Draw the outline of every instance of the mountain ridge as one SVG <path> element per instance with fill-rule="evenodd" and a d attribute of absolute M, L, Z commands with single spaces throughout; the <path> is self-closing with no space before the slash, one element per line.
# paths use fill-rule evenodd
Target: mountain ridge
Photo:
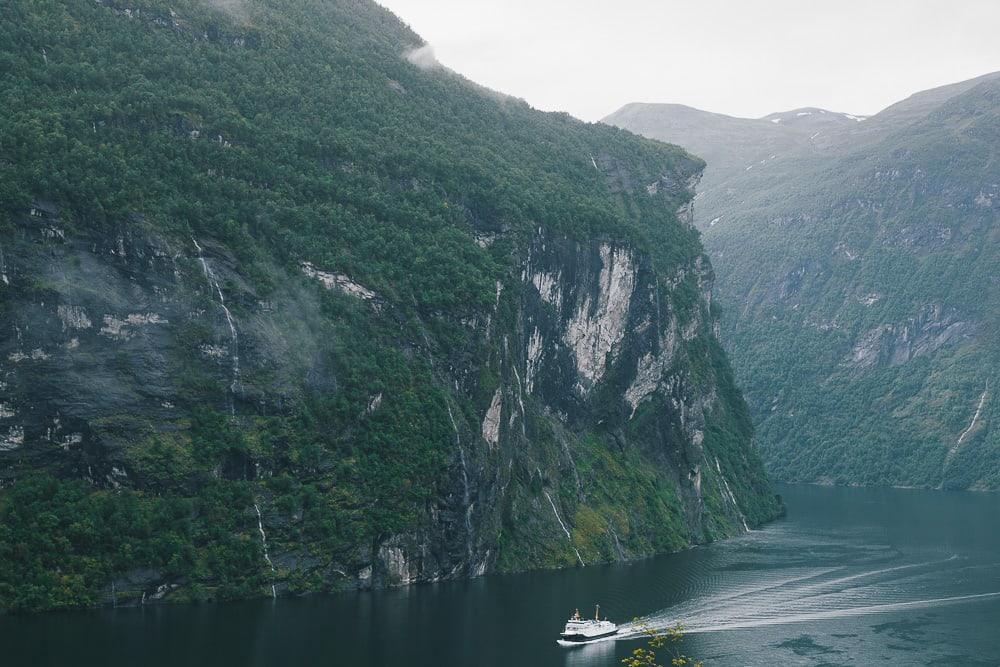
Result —
<path fill-rule="evenodd" d="M 1000 487 L 992 404 L 986 388 L 995 359 L 996 305 L 986 286 L 995 284 L 997 259 L 994 255 L 998 172 L 1000 74 L 994 73 L 938 89 L 918 93 L 861 122 L 854 123 L 748 170 L 730 162 L 706 171 L 706 187 L 697 197 L 696 221 L 717 272 L 725 342 L 752 407 L 769 469 L 781 479 L 830 483 L 992 489 Z M 711 137 L 694 134 L 686 146 L 707 156 L 726 148 L 706 143 Z M 741 140 L 761 151 L 762 141 L 757 134 Z M 670 139 L 668 131 L 652 138 Z"/>

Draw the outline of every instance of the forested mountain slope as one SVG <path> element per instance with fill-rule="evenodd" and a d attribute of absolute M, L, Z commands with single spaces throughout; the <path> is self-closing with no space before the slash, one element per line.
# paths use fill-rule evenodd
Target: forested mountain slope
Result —
<path fill-rule="evenodd" d="M 718 273 L 724 338 L 756 418 L 767 465 L 780 479 L 862 484 L 994 489 L 1000 487 L 1000 407 L 993 398 L 997 363 L 1000 268 L 998 217 L 1000 201 L 1000 76 L 995 74 L 914 95 L 868 119 L 827 129 L 812 141 L 749 170 L 723 169 L 719 186 L 697 198 L 698 223 Z M 674 134 L 649 132 L 659 139 L 678 139 Z M 706 145 L 686 144 L 709 156 Z M 760 145 L 758 134 L 743 141 Z M 706 127 L 715 121 L 706 113 Z"/>
<path fill-rule="evenodd" d="M 691 189 L 704 164 L 681 150 L 559 114 L 542 114 L 433 65 L 420 38 L 369 0 L 198 2 L 191 0 L 11 1 L 0 6 L 0 419 L 0 609 L 22 609 L 242 597 L 397 584 L 634 558 L 734 534 L 772 517 L 778 509 L 754 447 L 749 416 L 717 339 L 711 269 L 690 220 Z"/>

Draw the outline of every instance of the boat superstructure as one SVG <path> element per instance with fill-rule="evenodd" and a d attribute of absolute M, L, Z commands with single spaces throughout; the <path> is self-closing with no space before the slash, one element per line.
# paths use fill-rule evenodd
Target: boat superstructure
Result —
<path fill-rule="evenodd" d="M 561 645 L 570 645 L 597 640 L 617 634 L 618 628 L 616 624 L 604 619 L 600 619 L 599 610 L 599 605 L 596 605 L 594 619 L 586 619 L 582 618 L 578 609 L 567 622 L 558 642 Z"/>

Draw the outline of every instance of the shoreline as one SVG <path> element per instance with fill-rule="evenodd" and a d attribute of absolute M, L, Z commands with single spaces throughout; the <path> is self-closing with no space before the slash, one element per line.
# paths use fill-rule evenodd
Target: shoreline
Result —
<path fill-rule="evenodd" d="M 830 488 L 883 490 L 904 490 L 933 491 L 951 493 L 962 493 L 995 494 L 1000 493 L 1000 489 L 980 488 L 947 489 L 940 486 L 935 487 L 929 486 L 903 485 L 884 485 L 874 486 L 852 483 L 848 484 L 832 482 L 772 479 L 772 484 L 795 486 L 808 486 Z"/>

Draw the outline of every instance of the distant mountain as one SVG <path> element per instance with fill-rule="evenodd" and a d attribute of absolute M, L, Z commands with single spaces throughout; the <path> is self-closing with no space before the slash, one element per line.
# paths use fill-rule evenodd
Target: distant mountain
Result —
<path fill-rule="evenodd" d="M 676 142 L 709 159 L 702 192 L 696 199 L 695 219 L 717 271 L 724 337 L 755 417 L 767 466 L 781 479 L 852 484 L 1000 489 L 1000 402 L 994 398 L 1000 341 L 1000 72 L 914 95 L 865 120 L 812 108 L 753 120 L 737 119 L 666 106 L 629 105 L 607 120 L 651 137 Z"/>
<path fill-rule="evenodd" d="M 716 336 L 711 269 L 688 213 L 702 162 L 683 151 L 612 128 L 545 113 L 471 83 L 437 65 L 419 36 L 370 0 L 96 0 L 11 0 L 0 4 L 0 434 L 0 611 L 248 597 L 396 585 L 637 558 L 736 534 L 773 517 L 779 508 L 753 444 L 749 414 Z"/>
<path fill-rule="evenodd" d="M 707 166 L 699 186 L 698 222 L 702 221 L 703 197 L 728 199 L 727 195 L 737 193 L 727 186 L 731 179 L 748 176 L 755 181 L 762 170 L 767 172 L 764 177 L 773 175 L 776 168 L 780 170 L 796 158 L 815 154 L 829 149 L 831 136 L 840 135 L 857 124 L 863 117 L 815 108 L 806 108 L 772 114 L 760 119 L 747 119 L 706 112 L 682 105 L 630 103 L 607 117 L 603 122 L 625 128 L 645 136 L 682 145 L 706 160 Z M 715 209 L 711 204 L 706 209 Z"/>
<path fill-rule="evenodd" d="M 833 127 L 851 126 L 852 123 L 864 121 L 867 117 L 837 112 L 833 112 L 813 107 L 808 107 L 785 112 L 770 113 L 761 120 L 808 132 Z"/>

